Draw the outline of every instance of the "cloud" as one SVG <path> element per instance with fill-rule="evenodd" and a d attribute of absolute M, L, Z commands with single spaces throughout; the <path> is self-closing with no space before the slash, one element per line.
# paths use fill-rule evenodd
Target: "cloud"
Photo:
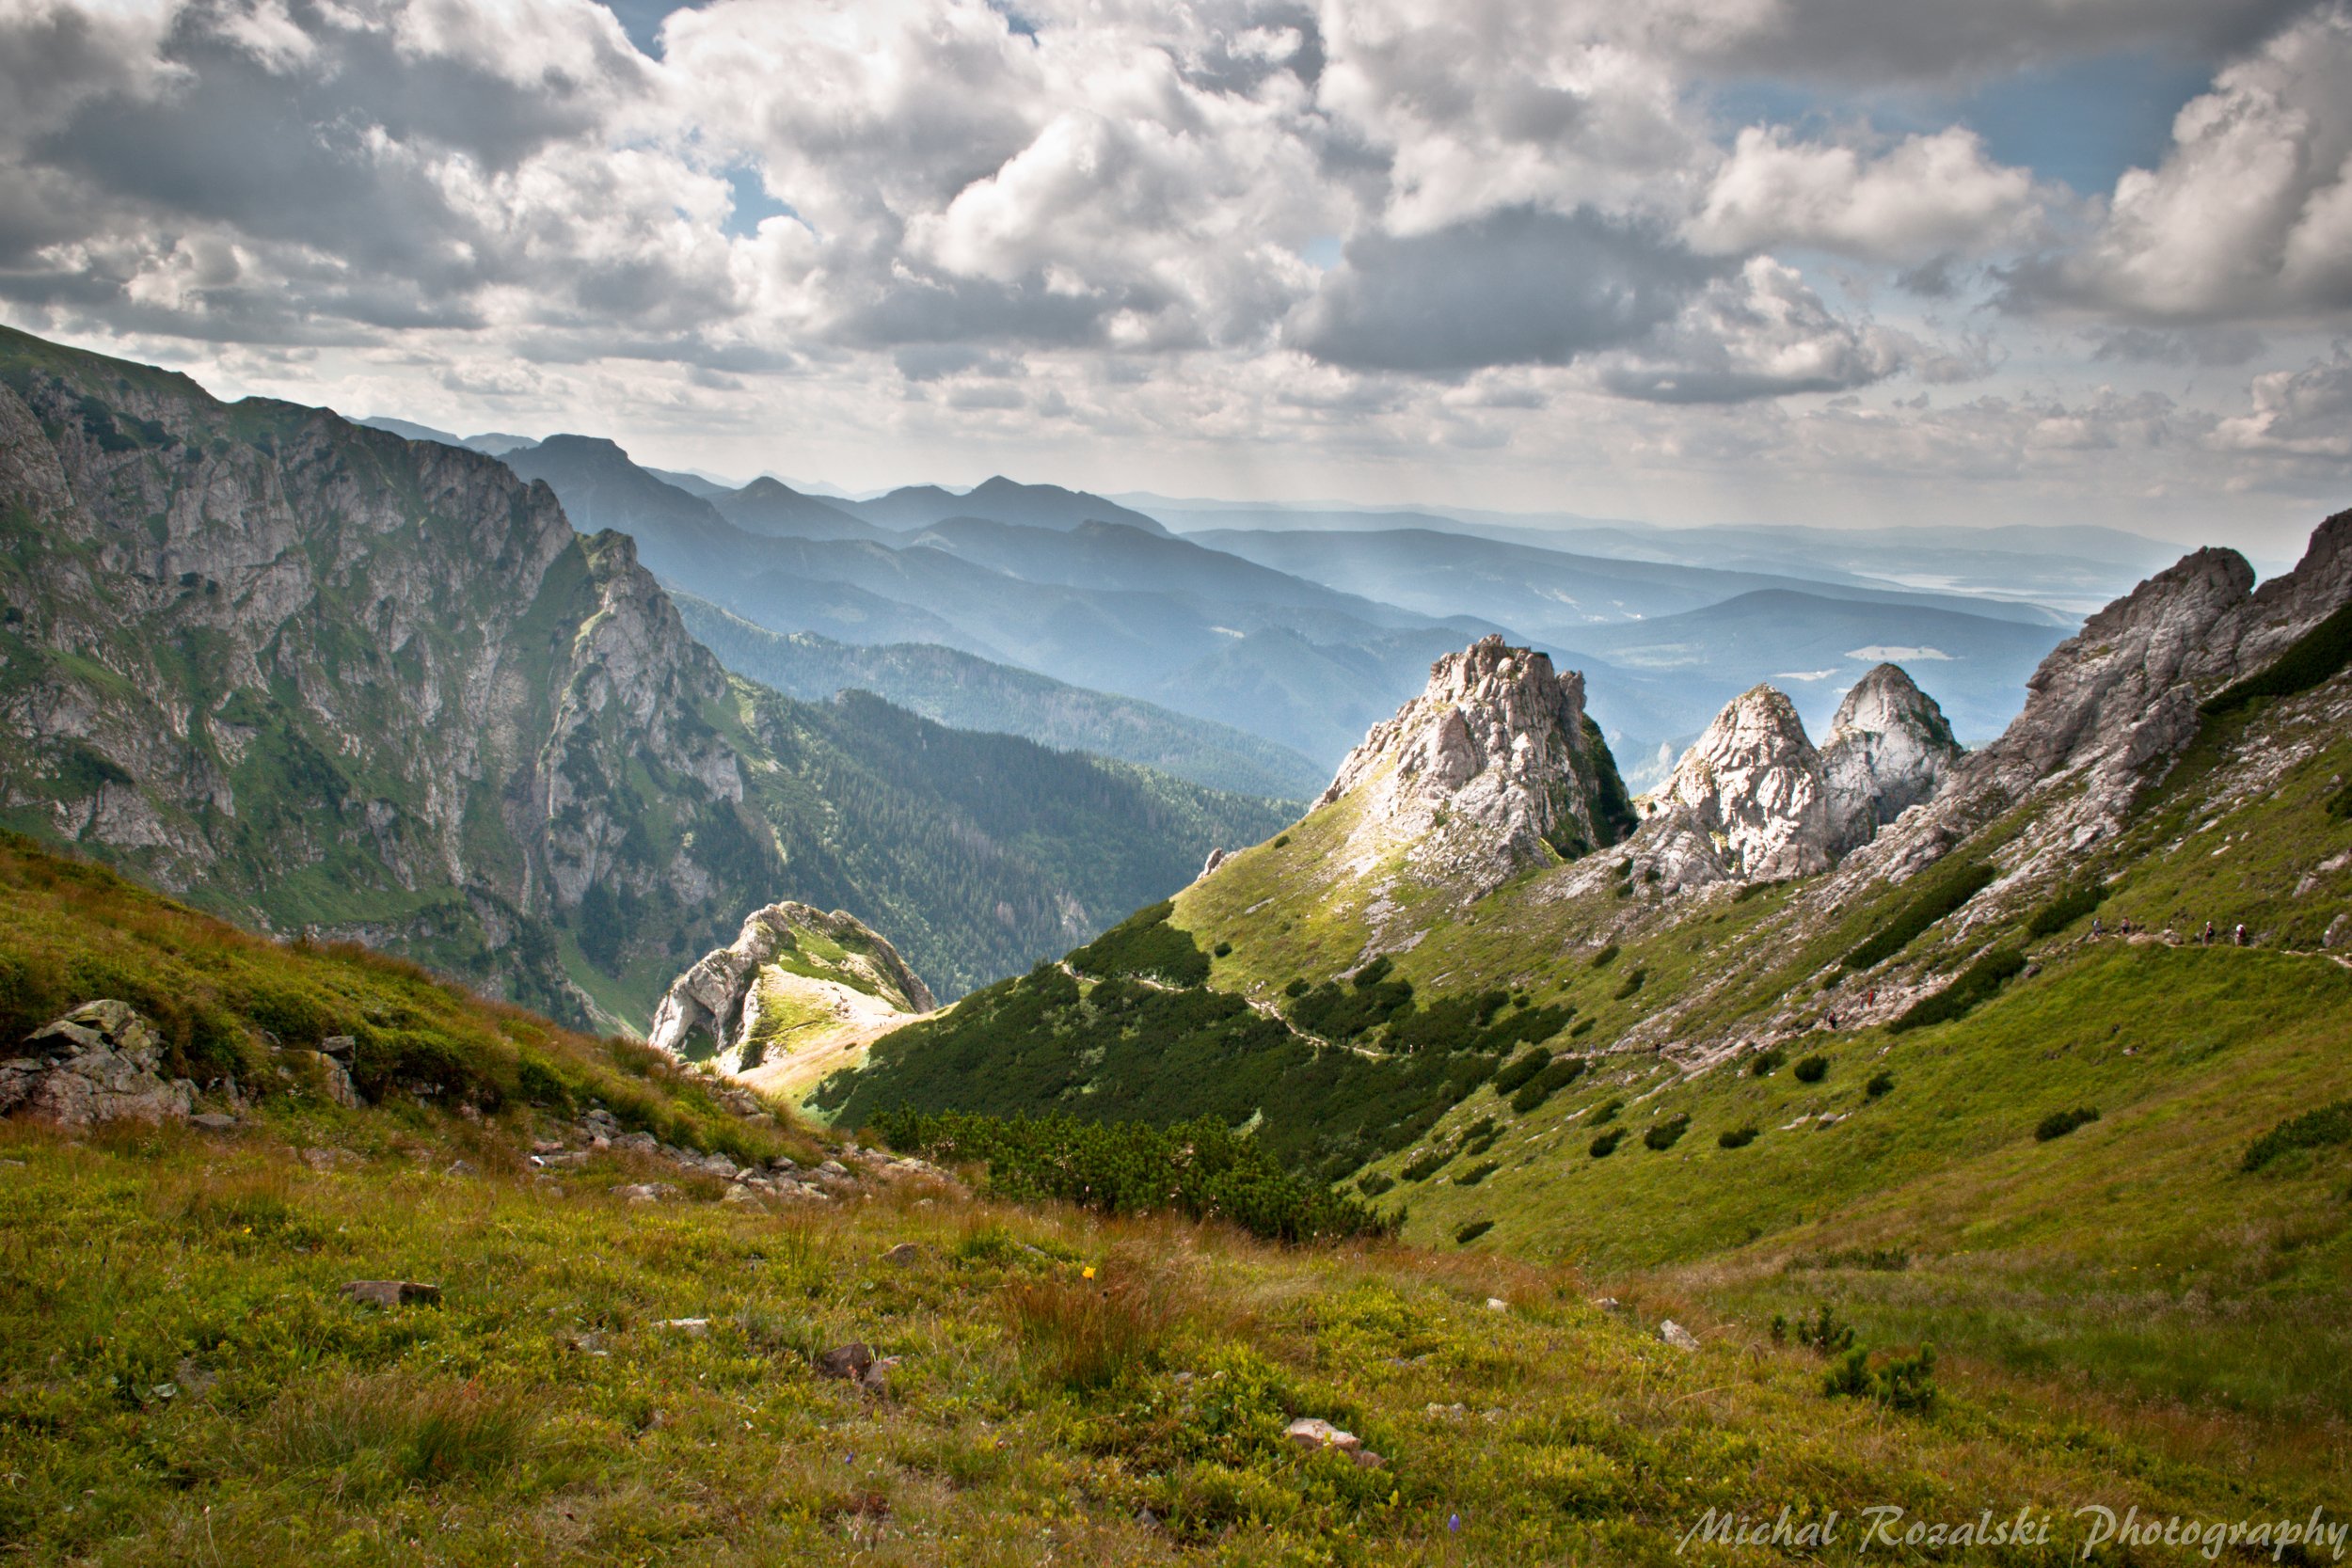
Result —
<path fill-rule="evenodd" d="M 2352 458 L 2352 361 L 2340 347 L 2332 362 L 2312 365 L 2296 372 L 2273 372 L 2255 376 L 2250 388 L 2251 411 L 2222 420 L 2212 434 L 2212 445 L 2219 451 L 2343 461 Z"/>
<path fill-rule="evenodd" d="M 1448 375 L 1497 365 L 1564 365 L 1593 352 L 1632 342 L 1674 317 L 1706 283 L 1717 265 L 1693 255 L 1656 226 L 1618 221 L 1585 209 L 1570 215 L 1518 207 L 1423 234 L 1370 235 L 1353 241 L 1285 337 L 1297 347 L 1336 366 Z"/>
<path fill-rule="evenodd" d="M 1883 379 L 1902 367 L 1915 345 L 1902 335 L 1836 317 L 1792 269 L 1761 256 L 1750 261 L 1736 277 L 1717 279 L 1648 341 L 1602 365 L 1598 384 L 1614 395 L 1670 404 L 1728 403 L 1795 394 L 1850 390 Z"/>
<path fill-rule="evenodd" d="M 1891 263 L 1920 263 L 2006 247 L 2030 233 L 2043 218 L 2043 201 L 2027 171 L 1993 164 L 1976 134 L 1958 127 L 1907 137 L 1875 155 L 1854 145 L 1797 141 L 1786 128 L 1756 126 L 1740 131 L 1731 156 L 1717 172 L 1688 231 L 1696 247 L 1717 254 L 1747 254 L 1782 245 L 1808 246 Z"/>
<path fill-rule="evenodd" d="M 2155 169 L 2132 168 L 2118 182 L 2104 224 L 2080 249 L 2036 259 L 2012 274 L 2011 298 L 2023 308 L 2094 309 L 2149 323 L 2306 320 L 2352 308 L 2352 8 L 2339 0 L 2298 20 L 2252 54 L 2219 71 L 2212 88 L 2178 112 L 2168 154 Z"/>

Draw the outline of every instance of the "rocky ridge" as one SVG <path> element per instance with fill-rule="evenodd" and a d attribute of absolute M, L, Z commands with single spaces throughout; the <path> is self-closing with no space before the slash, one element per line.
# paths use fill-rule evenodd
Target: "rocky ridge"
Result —
<path fill-rule="evenodd" d="M 1846 693 L 1824 746 L 1815 749 L 1790 699 L 1769 685 L 1757 685 L 1726 705 L 1659 788 L 1635 803 L 1647 826 L 1640 847 L 1668 866 L 1674 888 L 1703 886 L 1717 879 L 1774 880 L 1826 871 L 1912 806 L 1932 798 L 1963 752 L 1939 707 L 1899 666 L 1881 663 Z"/>
<path fill-rule="evenodd" d="M 1360 809 L 1345 845 L 1349 860 L 1365 871 L 1400 848 L 1417 872 L 1483 892 L 1525 867 L 1576 857 L 1615 842 L 1634 826 L 1622 784 L 1597 727 L 1585 714 L 1582 674 L 1555 671 L 1548 656 L 1488 636 L 1466 650 L 1437 660 L 1424 691 L 1371 731 L 1344 760 L 1316 808 L 1353 799 Z"/>
<path fill-rule="evenodd" d="M 874 1037 L 936 1006 L 930 991 L 886 940 L 850 914 L 785 901 L 757 911 L 746 919 L 734 943 L 707 955 L 674 982 L 657 1008 L 648 1041 L 680 1059 L 709 1061 L 719 1070 L 776 1092 L 794 1092 L 851 1061 Z"/>
<path fill-rule="evenodd" d="M 256 399 L 224 405 L 183 377 L 0 333 L 0 500 L 13 548 L 0 571 L 0 729 L 21 740 L 0 756 L 0 810 L 14 825 L 102 852 L 153 883 L 253 925 L 398 948 L 576 1021 L 596 1012 L 560 956 L 565 930 L 596 965 L 613 970 L 680 927 L 718 932 L 720 912 L 770 892 L 782 868 L 770 838 L 744 811 L 744 768 L 708 721 L 730 689 L 621 535 L 576 536 L 552 495 L 485 455 L 350 425 L 329 412 Z"/>

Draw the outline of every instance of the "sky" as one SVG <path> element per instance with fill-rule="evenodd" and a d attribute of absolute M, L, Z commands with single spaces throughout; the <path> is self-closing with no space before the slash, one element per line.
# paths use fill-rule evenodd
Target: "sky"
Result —
<path fill-rule="evenodd" d="M 1101 490 L 1552 511 L 1670 523 L 2101 523 L 2277 556 L 2352 498 L 2352 0 L 724 0 L 679 10 L 647 0 L 0 0 L 0 321 L 192 374 L 222 396 L 264 394 L 459 431 L 609 435 L 645 463 L 746 478 L 764 471 L 862 488 L 1006 475 Z"/>

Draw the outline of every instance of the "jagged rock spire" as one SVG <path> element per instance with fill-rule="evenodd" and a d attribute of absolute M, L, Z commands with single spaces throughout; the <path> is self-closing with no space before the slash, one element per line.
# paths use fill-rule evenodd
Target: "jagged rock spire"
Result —
<path fill-rule="evenodd" d="M 1830 858 L 1836 861 L 1866 842 L 1907 809 L 1934 796 L 1963 752 L 1939 705 L 1898 666 L 1881 662 L 1845 695 L 1820 753 L 1827 800 Z"/>
<path fill-rule="evenodd" d="M 1820 760 L 1790 699 L 1770 686 L 1758 684 L 1726 705 L 1682 758 L 1665 783 L 1639 804 L 1645 818 L 1680 815 L 1716 842 L 1728 872 L 1749 879 L 1781 879 L 1826 869 L 1831 863 L 1828 794 Z"/>
<path fill-rule="evenodd" d="M 1487 636 L 1468 649 L 1438 659 L 1424 691 L 1371 731 L 1344 761 L 1317 807 L 1358 796 L 1363 811 L 1349 838 L 1351 851 L 1375 851 L 1409 842 L 1417 867 L 1486 888 L 1525 866 L 1613 843 L 1632 826 L 1629 809 L 1607 747 L 1584 711 L 1583 677 L 1577 672 L 1555 672 L 1549 656 Z"/>

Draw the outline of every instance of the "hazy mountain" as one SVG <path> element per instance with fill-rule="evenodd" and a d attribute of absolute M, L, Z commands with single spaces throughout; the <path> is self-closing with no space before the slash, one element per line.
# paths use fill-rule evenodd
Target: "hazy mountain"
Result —
<path fill-rule="evenodd" d="M 807 632 L 779 635 L 695 596 L 675 594 L 687 628 L 734 672 L 787 694 L 811 700 L 828 699 L 846 689 L 863 689 L 938 722 L 962 729 L 1009 733 L 1061 749 L 1080 750 L 1148 766 L 1215 788 L 1272 798 L 1309 799 L 1327 784 L 1329 771 L 1304 755 L 1233 727 L 1193 718 L 1138 700 L 1088 689 L 936 644 L 852 645 Z"/>
<path fill-rule="evenodd" d="M 1121 763 L 944 727 L 865 695 L 804 704 L 731 677 L 689 634 L 628 534 L 578 535 L 550 493 L 480 452 L 349 424 L 328 412 L 260 400 L 222 405 L 185 378 L 0 332 L 0 510 L 11 545 L 0 558 L 0 822 L 106 858 L 189 900 L 259 927 L 361 940 L 565 1014 L 639 1022 L 682 960 L 727 939 L 746 910 L 787 896 L 848 911 L 884 931 L 942 995 L 1021 970 L 1189 877 L 1209 849 L 1259 837 L 1279 819 L 1273 807 Z M 647 537 L 723 562 L 747 538 L 694 498 L 566 437 L 554 454 L 586 459 L 588 510 L 637 518 L 665 507 Z"/>
<path fill-rule="evenodd" d="M 584 526 L 619 528 L 638 540 L 645 563 L 667 582 L 773 632 L 813 631 L 838 641 L 872 644 L 927 642 L 1240 728 L 1328 767 L 1420 680 L 1438 653 L 1493 628 L 1473 617 L 1438 618 L 1340 591 L 1146 528 L 1111 520 L 1055 529 L 960 515 L 910 533 L 863 539 L 760 535 L 727 519 L 720 505 L 751 507 L 760 496 L 797 512 L 822 505 L 777 484 L 707 501 L 655 478 L 608 440 L 560 435 L 513 458 L 517 473 L 547 480 Z M 997 485 L 1000 499 L 1024 487 Z"/>
<path fill-rule="evenodd" d="M 866 521 L 838 503 L 805 495 L 771 478 L 761 478 L 737 490 L 707 484 L 701 488 L 682 486 L 708 500 L 724 517 L 749 532 L 771 536 L 825 539 L 889 540 L 895 536 Z M 684 476 L 657 475 L 672 483 Z"/>
<path fill-rule="evenodd" d="M 1065 531 L 1088 522 L 1118 523 L 1156 534 L 1167 531 L 1154 518 L 1100 497 L 1048 484 L 1025 484 L 998 476 L 960 496 L 935 485 L 907 486 L 869 499 L 838 502 L 881 528 L 900 531 L 916 531 L 956 515 Z"/>

